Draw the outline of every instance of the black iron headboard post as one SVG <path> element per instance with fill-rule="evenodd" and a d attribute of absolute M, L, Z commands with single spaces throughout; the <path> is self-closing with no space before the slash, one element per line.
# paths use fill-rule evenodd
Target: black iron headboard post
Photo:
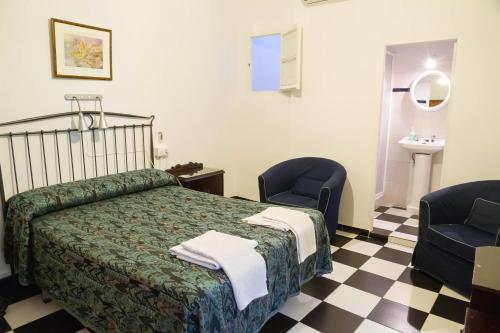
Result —
<path fill-rule="evenodd" d="M 6 201 L 4 187 L 3 177 L 2 173 L 1 164 L 0 167 L 0 194 L 1 198 L 0 199 L 0 203 L 2 206 L 2 215 L 5 222 L 7 210 L 6 204 Z"/>
<path fill-rule="evenodd" d="M 153 128 L 152 124 L 155 118 L 154 114 L 153 116 L 152 114 L 149 126 L 150 128 L 150 162 L 152 167 L 154 167 L 154 149 L 153 132 Z"/>

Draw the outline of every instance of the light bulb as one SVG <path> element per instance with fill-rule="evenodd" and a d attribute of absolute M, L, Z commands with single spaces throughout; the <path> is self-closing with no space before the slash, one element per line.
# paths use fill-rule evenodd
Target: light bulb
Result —
<path fill-rule="evenodd" d="M 436 60 L 432 58 L 428 58 L 425 63 L 425 67 L 428 69 L 432 69 L 436 68 L 437 64 L 437 61 Z"/>

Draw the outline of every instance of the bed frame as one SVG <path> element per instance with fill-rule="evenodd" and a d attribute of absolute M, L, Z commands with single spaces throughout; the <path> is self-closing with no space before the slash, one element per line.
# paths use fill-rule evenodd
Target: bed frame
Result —
<path fill-rule="evenodd" d="M 105 112 L 107 119 L 119 118 L 136 120 L 137 123 L 111 126 L 104 129 L 94 127 L 95 117 L 99 115 L 100 111 L 82 111 L 84 117 L 91 122 L 88 130 L 81 130 L 73 128 L 41 130 L 39 126 L 32 131 L 27 131 L 0 133 L 0 146 L 7 144 L 6 150 L 10 156 L 8 160 L 2 156 L 0 160 L 0 202 L 4 219 L 6 215 L 6 200 L 11 196 L 30 189 L 82 179 L 87 179 L 132 170 L 144 169 L 154 167 L 153 136 L 153 127 L 154 115 L 146 116 L 122 113 Z M 78 112 L 64 112 L 0 123 L 0 127 L 15 126 L 42 122 L 47 120 L 59 118 L 70 118 L 78 116 Z M 42 150 L 38 154 L 40 166 L 34 164 L 35 154 L 33 147 L 34 139 Z M 103 171 L 99 173 L 97 148 L 96 141 L 103 151 L 99 157 L 103 159 Z M 67 177 L 62 177 L 61 164 L 69 168 Z M 47 166 L 47 162 L 50 157 L 55 158 L 53 170 Z M 61 152 L 61 140 L 66 141 L 67 152 Z M 117 134 L 123 141 L 125 147 L 120 147 L 117 143 Z M 53 141 L 52 152 L 47 152 L 48 141 Z M 124 162 L 121 169 L 118 154 L 124 155 Z M 149 142 L 147 148 L 145 133 L 149 129 Z M 74 170 L 78 161 L 80 165 L 80 175 Z M 12 194 L 6 196 L 6 189 L 9 184 Z M 103 142 L 98 142 L 97 136 L 102 133 Z M 38 169 L 40 177 L 34 177 L 34 170 Z M 86 155 L 86 149 L 91 151 L 92 155 Z M 8 178 L 3 171 L 10 170 Z M 21 155 L 25 156 L 22 162 L 19 158 Z M 150 157 L 146 159 L 147 154 L 148 147 Z M 77 144 L 79 152 L 74 151 Z M 142 162 L 138 161 L 142 154 Z"/>

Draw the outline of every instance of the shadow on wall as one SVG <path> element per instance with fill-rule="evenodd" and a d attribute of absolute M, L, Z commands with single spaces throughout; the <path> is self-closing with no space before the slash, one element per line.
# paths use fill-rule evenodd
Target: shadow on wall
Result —
<path fill-rule="evenodd" d="M 353 226 L 354 210 L 354 198 L 352 189 L 352 185 L 350 183 L 349 178 L 347 178 L 343 189 L 340 205 L 340 210 L 339 223 L 344 225 L 348 225 Z"/>

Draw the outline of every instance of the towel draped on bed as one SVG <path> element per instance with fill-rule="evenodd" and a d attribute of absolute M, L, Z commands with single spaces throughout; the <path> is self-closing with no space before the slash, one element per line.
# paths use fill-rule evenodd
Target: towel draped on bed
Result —
<path fill-rule="evenodd" d="M 212 260 L 219 264 L 230 280 L 238 310 L 242 310 L 255 299 L 264 296 L 268 294 L 266 279 L 266 265 L 264 259 L 254 248 L 259 244 L 254 240 L 249 240 L 244 238 L 210 230 L 202 235 L 186 241 L 182 242 L 181 247 L 186 250 L 189 255 L 201 256 Z"/>

